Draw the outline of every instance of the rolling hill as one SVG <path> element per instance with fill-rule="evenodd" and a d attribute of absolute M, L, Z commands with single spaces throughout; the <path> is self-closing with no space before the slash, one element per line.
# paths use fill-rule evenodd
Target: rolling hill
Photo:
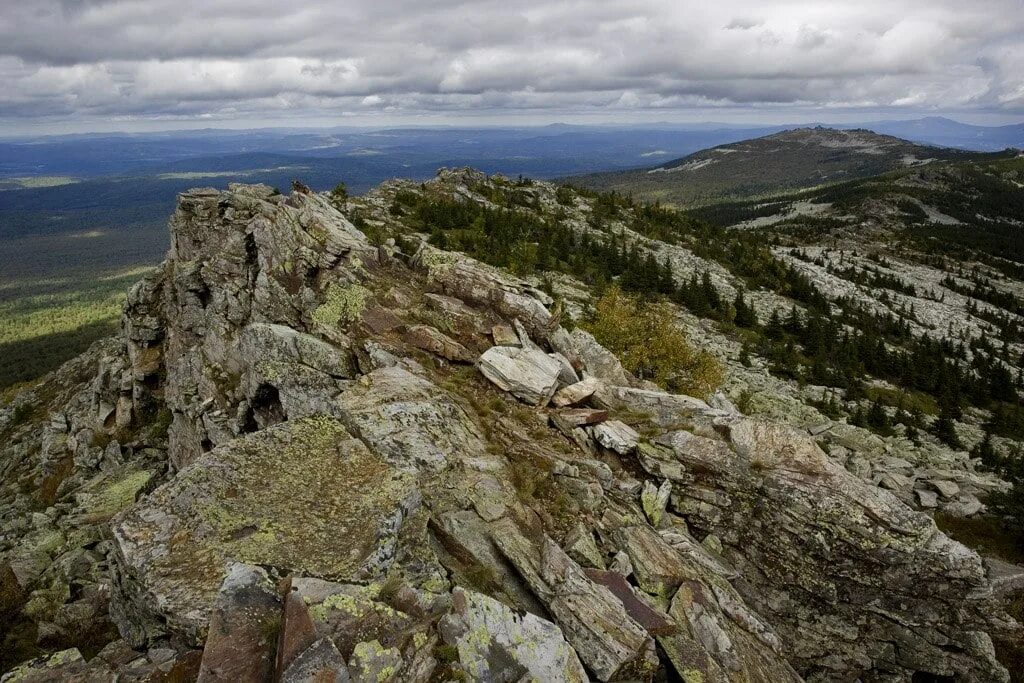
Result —
<path fill-rule="evenodd" d="M 767 196 L 783 191 L 813 187 L 876 175 L 904 168 L 927 165 L 936 161 L 984 158 L 985 154 L 917 144 L 898 138 L 862 129 L 846 130 L 817 127 L 789 130 L 750 140 L 717 146 L 650 168 L 587 175 L 572 178 L 571 182 L 596 190 L 611 190 L 682 206 L 695 206 L 723 200 Z"/>

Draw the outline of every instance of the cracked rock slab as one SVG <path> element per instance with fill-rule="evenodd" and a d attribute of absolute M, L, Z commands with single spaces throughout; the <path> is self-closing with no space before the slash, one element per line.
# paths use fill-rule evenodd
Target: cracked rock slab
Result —
<path fill-rule="evenodd" d="M 177 634 L 196 644 L 201 643 L 218 590 L 230 562 L 275 566 L 312 576 L 351 580 L 375 576 L 390 563 L 401 522 L 420 499 L 411 474 L 393 467 L 355 438 L 337 420 L 323 417 L 288 422 L 234 441 L 208 453 L 117 519 L 114 527 L 117 593 L 112 611 L 121 629 L 140 643 L 164 633 Z"/>

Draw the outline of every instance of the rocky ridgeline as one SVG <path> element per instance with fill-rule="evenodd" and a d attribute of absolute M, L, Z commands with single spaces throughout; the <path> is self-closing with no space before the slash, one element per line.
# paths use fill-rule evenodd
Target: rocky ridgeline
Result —
<path fill-rule="evenodd" d="M 564 328 L 550 298 L 531 284 L 460 255 L 419 244 L 374 247 L 326 198 L 300 187 L 288 197 L 261 186 L 232 186 L 228 191 L 196 190 L 180 195 L 167 262 L 129 293 L 121 337 L 98 344 L 0 412 L 0 604 L 10 653 L 57 652 L 21 665 L 6 680 L 284 681 L 584 680 L 787 681 L 910 681 L 915 674 L 969 681 L 1007 681 L 1007 672 L 996 662 L 989 634 L 1016 628 L 998 606 L 992 579 L 978 555 L 946 537 L 928 518 L 831 458 L 805 433 L 780 421 L 744 416 L 721 394 L 708 401 L 668 393 L 633 377 L 589 333 Z M 433 188 L 462 187 L 459 174 L 445 174 Z"/>

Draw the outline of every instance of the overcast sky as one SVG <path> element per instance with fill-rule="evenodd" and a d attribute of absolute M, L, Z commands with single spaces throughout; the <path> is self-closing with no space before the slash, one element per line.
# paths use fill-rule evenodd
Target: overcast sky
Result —
<path fill-rule="evenodd" d="M 795 2 L 725 0 L 0 0 L 0 135 L 41 127 L 66 131 L 189 126 L 579 121 L 844 121 L 943 113 L 965 120 L 993 123 L 1024 121 L 1024 0 L 870 0 Z"/>

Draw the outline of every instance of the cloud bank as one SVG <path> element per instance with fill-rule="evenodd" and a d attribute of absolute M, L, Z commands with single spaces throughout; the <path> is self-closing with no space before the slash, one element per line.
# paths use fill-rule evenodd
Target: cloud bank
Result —
<path fill-rule="evenodd" d="M 874 0 L 805 2 L 637 0 L 473 0 L 345 0 L 32 0 L 0 0 L 0 120 L 219 120 L 267 118 L 407 116 L 529 112 L 568 113 L 665 113 L 694 109 L 951 110 L 1024 116 L 1024 8 L 1019 0 Z"/>

